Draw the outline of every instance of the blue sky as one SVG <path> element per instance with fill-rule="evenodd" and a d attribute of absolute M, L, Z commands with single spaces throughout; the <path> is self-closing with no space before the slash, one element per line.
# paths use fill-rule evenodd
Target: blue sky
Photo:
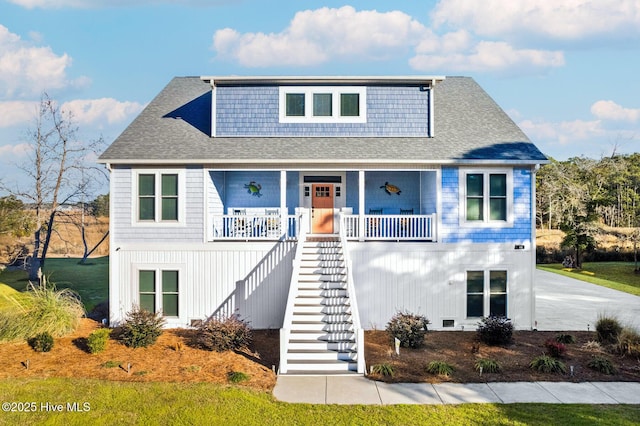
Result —
<path fill-rule="evenodd" d="M 19 177 L 13 164 L 22 162 L 29 151 L 23 134 L 33 123 L 36 104 L 43 90 L 74 114 L 82 138 L 93 139 L 101 136 L 110 143 L 173 76 L 204 75 L 462 75 L 474 77 L 544 153 L 560 160 L 580 155 L 596 158 L 607 155 L 640 151 L 640 0 L 538 0 L 518 1 L 492 0 L 389 1 L 139 0 L 0 0 L 0 176 L 7 184 Z"/>

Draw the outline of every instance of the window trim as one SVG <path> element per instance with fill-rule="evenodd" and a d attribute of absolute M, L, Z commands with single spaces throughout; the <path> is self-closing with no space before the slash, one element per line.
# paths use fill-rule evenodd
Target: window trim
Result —
<path fill-rule="evenodd" d="M 186 223 L 186 184 L 185 171 L 181 169 L 140 169 L 132 171 L 132 207 L 131 211 L 132 215 L 132 225 L 137 227 L 154 226 L 160 225 L 165 226 L 184 226 Z M 162 175 L 177 175 L 178 182 L 177 186 L 178 220 L 162 220 L 162 200 L 167 197 L 162 195 Z M 140 196 L 139 179 L 140 175 L 154 175 L 154 202 L 155 216 L 153 220 L 140 220 L 140 206 L 139 202 Z"/>
<path fill-rule="evenodd" d="M 279 123 L 367 123 L 367 102 L 366 98 L 367 90 L 366 86 L 279 86 Z M 304 116 L 290 116 L 286 115 L 286 102 L 287 94 L 304 94 L 305 98 L 304 102 L 305 108 L 305 112 Z M 343 116 L 341 110 L 341 94 L 359 94 L 359 115 L 355 116 Z M 333 115 L 327 116 L 314 116 L 314 94 L 330 94 L 332 103 L 331 111 Z"/>
<path fill-rule="evenodd" d="M 490 168 L 476 169 L 466 168 L 459 171 L 459 222 L 461 227 L 494 228 L 509 227 L 513 227 L 514 216 L 513 169 L 495 168 Z M 482 203 L 483 209 L 483 220 L 467 220 L 467 175 L 471 174 L 483 174 L 483 199 Z M 490 220 L 490 175 L 501 174 L 506 175 L 506 220 Z"/>
<path fill-rule="evenodd" d="M 492 294 L 504 294 L 505 298 L 505 315 L 508 319 L 510 306 L 509 300 L 510 288 L 510 281 L 511 273 L 509 269 L 510 268 L 497 266 L 492 268 L 472 267 L 466 268 L 464 272 L 464 283 L 465 287 L 464 294 L 464 309 L 465 319 L 475 319 L 487 317 L 491 314 L 490 310 Z M 483 316 L 479 317 L 472 317 L 468 316 L 468 298 L 469 294 L 480 294 L 478 293 L 469 293 L 467 286 L 467 277 L 469 272 L 483 272 L 483 290 L 482 294 L 483 298 Z M 490 285 L 490 277 L 492 272 L 506 272 L 506 291 L 502 292 L 492 293 Z"/>
<path fill-rule="evenodd" d="M 172 319 L 178 319 L 184 316 L 185 311 L 184 302 L 184 266 L 173 264 L 141 264 L 134 266 L 133 271 L 135 287 L 136 290 L 134 303 L 140 307 L 140 272 L 145 271 L 153 271 L 155 283 L 154 300 L 156 313 L 162 313 L 163 318 Z M 162 273 L 168 271 L 176 271 L 178 275 L 178 289 L 177 293 L 178 299 L 177 306 L 178 312 L 178 316 L 165 316 L 163 310 L 163 297 L 165 293 L 163 290 Z M 177 294 L 174 292 L 167 292 L 167 294 Z M 146 294 L 150 294 L 148 291 Z"/>

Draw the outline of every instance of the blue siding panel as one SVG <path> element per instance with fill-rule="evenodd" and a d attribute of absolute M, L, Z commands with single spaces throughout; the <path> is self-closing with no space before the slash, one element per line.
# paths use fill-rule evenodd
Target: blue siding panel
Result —
<path fill-rule="evenodd" d="M 383 214 L 399 214 L 401 209 L 413 209 L 415 214 L 420 214 L 420 176 L 419 172 L 395 172 L 369 171 L 365 173 L 365 214 L 368 214 L 369 209 L 383 209 Z M 384 186 L 387 182 L 400 188 L 400 195 L 393 193 L 390 195 L 385 191 Z"/>
<path fill-rule="evenodd" d="M 269 137 L 284 136 L 298 137 L 311 136 L 376 136 L 380 137 L 399 136 L 427 136 L 429 129 L 429 91 L 422 91 L 417 87 L 389 86 L 373 86 L 367 88 L 367 123 L 279 123 L 279 87 L 269 86 L 219 87 L 216 92 L 216 122 L 217 136 L 223 137 L 244 136 Z"/>
<path fill-rule="evenodd" d="M 530 170 L 522 168 L 513 168 L 513 224 L 509 227 L 478 227 L 460 226 L 459 203 L 459 176 L 458 169 L 453 167 L 443 167 L 442 172 L 442 204 L 441 221 L 442 225 L 439 231 L 440 241 L 444 243 L 458 243 L 462 242 L 483 243 L 531 242 L 531 216 L 532 212 L 531 205 L 531 181 L 532 175 Z"/>
<path fill-rule="evenodd" d="M 280 207 L 280 172 L 264 171 L 238 171 L 236 172 L 226 172 L 225 187 L 225 208 L 232 207 L 260 208 L 263 207 Z M 259 196 L 251 194 L 245 186 L 252 182 L 254 182 L 261 187 Z"/>

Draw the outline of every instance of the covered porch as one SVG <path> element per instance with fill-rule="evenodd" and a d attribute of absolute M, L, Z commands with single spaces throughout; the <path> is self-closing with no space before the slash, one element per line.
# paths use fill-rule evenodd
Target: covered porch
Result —
<path fill-rule="evenodd" d="M 347 239 L 360 241 L 375 240 L 406 241 L 437 241 L 437 184 L 438 170 L 347 170 L 343 171 L 269 170 L 252 171 L 242 170 L 208 171 L 209 177 L 207 196 L 208 226 L 208 241 L 243 240 L 272 240 L 297 239 L 302 224 L 313 234 L 338 234 L 342 229 Z"/>

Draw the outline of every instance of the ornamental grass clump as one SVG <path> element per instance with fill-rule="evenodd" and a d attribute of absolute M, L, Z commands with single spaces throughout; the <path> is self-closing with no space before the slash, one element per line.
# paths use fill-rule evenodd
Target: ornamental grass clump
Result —
<path fill-rule="evenodd" d="M 402 347 L 417 348 L 421 346 L 424 342 L 424 338 L 428 330 L 428 326 L 430 322 L 425 316 L 403 312 L 399 312 L 392 317 L 386 327 L 386 331 L 390 334 L 392 338 L 396 338 L 399 340 Z"/>
<path fill-rule="evenodd" d="M 533 359 L 530 364 L 530 368 L 536 371 L 543 373 L 553 373 L 562 374 L 566 373 L 566 365 L 559 360 L 548 355 L 542 355 Z"/>
<path fill-rule="evenodd" d="M 597 338 L 600 343 L 607 344 L 615 344 L 617 340 L 618 334 L 622 331 L 622 327 L 619 322 L 617 318 L 613 317 L 604 316 L 600 315 L 596 323 Z"/>
<path fill-rule="evenodd" d="M 40 284 L 29 283 L 28 290 L 10 298 L 8 306 L 0 312 L 0 340 L 8 340 L 27 339 L 42 333 L 48 333 L 55 337 L 62 337 L 76 330 L 85 311 L 79 295 L 69 288 L 57 289 L 55 284 L 48 281 L 44 276 Z"/>
<path fill-rule="evenodd" d="M 454 370 L 453 366 L 444 361 L 430 361 L 425 368 L 426 372 L 431 374 L 444 376 L 448 377 L 452 375 Z"/>

